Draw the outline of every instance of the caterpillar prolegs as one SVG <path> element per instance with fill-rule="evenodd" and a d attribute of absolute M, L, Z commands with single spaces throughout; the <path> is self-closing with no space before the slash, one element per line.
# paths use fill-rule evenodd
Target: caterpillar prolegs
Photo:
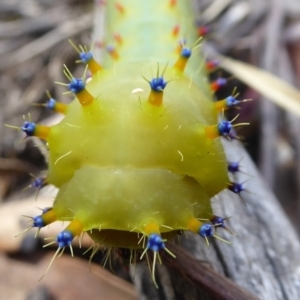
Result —
<path fill-rule="evenodd" d="M 44 210 L 41 215 L 32 218 L 30 228 L 35 227 L 39 230 L 49 224 L 58 221 L 70 221 L 69 225 L 50 243 L 59 245 L 54 258 L 72 244 L 73 239 L 87 233 L 95 243 L 92 256 L 98 248 L 98 244 L 110 248 L 127 248 L 133 251 L 140 249 L 140 258 L 148 257 L 148 251 L 153 252 L 152 273 L 154 282 L 155 262 L 160 259 L 159 252 L 164 251 L 175 257 L 167 248 L 166 242 L 183 231 L 189 230 L 199 235 L 209 243 L 208 238 L 213 236 L 221 240 L 216 231 L 217 226 L 225 228 L 224 218 L 213 215 L 210 199 L 228 187 L 233 190 L 227 171 L 238 172 L 238 167 L 228 166 L 220 140 L 222 136 L 229 138 L 233 135 L 232 128 L 238 125 L 219 117 L 219 113 L 240 102 L 233 96 L 214 103 L 214 92 L 227 81 L 222 77 L 210 84 L 207 78 L 207 69 L 215 66 L 212 61 L 207 64 L 199 52 L 201 41 L 195 28 L 193 16 L 189 1 L 152 0 L 146 1 L 121 0 L 98 3 L 106 10 L 106 34 L 105 42 L 107 50 L 102 62 L 96 60 L 90 50 L 84 47 L 73 45 L 83 63 L 87 65 L 91 78 L 86 80 L 87 70 L 81 78 L 74 78 L 65 65 L 64 72 L 69 82 L 64 84 L 76 98 L 67 106 L 51 98 L 45 106 L 66 116 L 61 122 L 51 127 L 25 122 L 21 129 L 29 136 L 36 136 L 46 141 L 49 149 L 49 168 L 47 176 L 36 186 L 53 185 L 60 189 L 52 207 Z"/>

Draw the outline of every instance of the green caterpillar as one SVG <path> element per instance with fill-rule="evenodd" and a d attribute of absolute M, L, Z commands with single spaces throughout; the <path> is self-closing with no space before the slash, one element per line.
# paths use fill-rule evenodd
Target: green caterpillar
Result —
<path fill-rule="evenodd" d="M 230 136 L 233 125 L 228 121 L 218 121 L 218 113 L 240 102 L 231 96 L 214 104 L 214 90 L 225 81 L 220 79 L 212 85 L 208 84 L 206 64 L 197 51 L 199 44 L 189 1 L 182 0 L 176 1 L 160 0 L 138 1 L 124 0 L 119 1 L 108 1 L 105 5 L 107 18 L 106 25 L 107 31 L 116 33 L 117 47 L 108 46 L 108 51 L 101 65 L 93 57 L 92 53 L 86 49 L 74 46 L 92 74 L 92 78 L 86 84 L 85 75 L 80 79 L 73 77 L 66 67 L 64 71 L 71 83 L 65 84 L 76 97 L 72 103 L 65 105 L 50 99 L 46 106 L 65 115 L 64 120 L 50 128 L 25 121 L 21 129 L 29 136 L 37 136 L 46 141 L 49 148 L 49 168 L 47 177 L 37 182 L 35 186 L 54 185 L 59 191 L 52 207 L 45 209 L 41 215 L 32 218 L 31 227 L 41 228 L 55 221 L 70 221 L 69 225 L 60 233 L 52 243 L 58 243 L 58 248 L 53 259 L 67 247 L 72 248 L 71 244 L 74 238 L 86 233 L 94 240 L 93 253 L 97 250 L 98 244 L 111 248 L 128 248 L 132 251 L 142 249 L 142 258 L 149 251 L 153 252 L 152 276 L 155 283 L 154 272 L 155 264 L 161 249 L 173 256 L 164 243 L 182 231 L 189 230 L 206 239 L 211 236 L 219 238 L 215 232 L 215 227 L 225 227 L 223 218 L 213 215 L 210 199 L 226 188 L 230 182 L 228 175 L 228 167 L 219 136 Z M 239 192 L 239 188 L 232 183 L 231 190 Z M 186 38 L 178 44 L 179 36 Z M 201 219 L 211 220 L 203 223 Z"/>

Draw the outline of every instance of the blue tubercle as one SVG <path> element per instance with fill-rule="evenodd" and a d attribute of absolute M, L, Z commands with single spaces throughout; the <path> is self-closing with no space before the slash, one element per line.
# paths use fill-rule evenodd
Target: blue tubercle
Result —
<path fill-rule="evenodd" d="M 54 110 L 57 102 L 56 101 L 55 99 L 51 98 L 46 102 L 46 108 L 50 110 Z"/>
<path fill-rule="evenodd" d="M 181 56 L 185 58 L 189 58 L 191 56 L 192 52 L 192 50 L 187 48 L 183 48 L 181 51 Z"/>
<path fill-rule="evenodd" d="M 68 88 L 75 94 L 76 94 L 82 91 L 83 89 L 84 91 L 85 86 L 84 81 L 81 79 L 76 78 L 72 78 L 71 82 L 68 84 Z"/>
<path fill-rule="evenodd" d="M 37 177 L 32 183 L 31 185 L 32 187 L 41 189 L 42 188 L 47 184 L 46 179 L 42 177 Z"/>
<path fill-rule="evenodd" d="M 239 183 L 231 182 L 228 186 L 227 188 L 231 191 L 236 194 L 238 194 L 243 191 L 245 191 L 245 190 L 242 183 Z"/>
<path fill-rule="evenodd" d="M 225 218 L 218 216 L 215 215 L 211 217 L 210 220 L 216 231 L 217 231 L 217 228 L 222 228 L 230 233 L 234 235 L 237 235 L 225 226 L 225 220 L 230 219 L 228 218 L 229 217 Z M 215 236 L 216 238 L 216 235 Z"/>
<path fill-rule="evenodd" d="M 56 242 L 58 243 L 58 247 L 60 248 L 64 248 L 70 246 L 74 237 L 72 233 L 66 229 L 58 234 L 56 238 Z"/>
<path fill-rule="evenodd" d="M 221 121 L 218 125 L 218 130 L 220 135 L 223 136 L 227 136 L 230 132 L 233 126 L 232 126 L 231 122 L 227 121 Z"/>
<path fill-rule="evenodd" d="M 115 47 L 112 45 L 108 45 L 106 48 L 107 52 L 110 53 L 114 51 L 115 51 Z"/>
<path fill-rule="evenodd" d="M 42 228 L 42 227 L 46 226 L 46 225 L 43 220 L 42 215 L 40 215 L 32 218 L 33 222 L 32 227 Z"/>
<path fill-rule="evenodd" d="M 215 82 L 219 87 L 221 87 L 227 84 L 227 79 L 225 78 L 220 77 L 216 79 Z"/>
<path fill-rule="evenodd" d="M 214 216 L 210 218 L 211 223 L 216 227 L 226 228 L 224 223 L 225 219 L 219 216 L 214 215 Z"/>
<path fill-rule="evenodd" d="M 153 251 L 158 251 L 165 248 L 165 244 L 162 239 L 160 235 L 156 234 L 152 234 L 148 236 L 148 238 L 147 249 L 151 249 Z"/>
<path fill-rule="evenodd" d="M 199 235 L 204 238 L 207 237 L 213 236 L 213 227 L 212 225 L 208 223 L 204 223 L 200 228 L 198 232 Z"/>
<path fill-rule="evenodd" d="M 229 172 L 233 174 L 234 174 L 240 171 L 240 167 L 239 162 L 228 162 L 228 168 L 227 166 L 228 172 Z"/>
<path fill-rule="evenodd" d="M 36 127 L 36 124 L 32 122 L 28 122 L 26 120 L 21 128 L 22 131 L 26 133 L 27 136 L 34 136 L 35 131 Z"/>
<path fill-rule="evenodd" d="M 226 98 L 226 106 L 229 108 L 237 105 L 241 102 L 234 97 L 234 96 L 230 96 Z"/>
<path fill-rule="evenodd" d="M 167 83 L 161 75 L 160 77 L 154 78 L 149 82 L 150 86 L 153 91 L 159 92 L 163 91 L 167 84 Z"/>
<path fill-rule="evenodd" d="M 93 56 L 92 52 L 88 51 L 90 52 L 83 52 L 79 53 L 80 58 L 84 63 L 88 63 L 93 57 Z"/>

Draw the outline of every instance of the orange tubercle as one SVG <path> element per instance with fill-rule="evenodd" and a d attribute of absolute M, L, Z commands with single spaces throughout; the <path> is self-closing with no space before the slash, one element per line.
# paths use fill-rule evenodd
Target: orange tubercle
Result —
<path fill-rule="evenodd" d="M 118 3 L 115 4 L 116 9 L 122 14 L 126 13 L 125 12 L 125 9 L 123 5 L 122 4 L 118 2 Z"/>
<path fill-rule="evenodd" d="M 178 36 L 180 30 L 180 26 L 177 24 L 173 27 L 172 31 L 172 35 L 175 37 Z"/>
<path fill-rule="evenodd" d="M 116 49 L 112 46 L 108 46 L 107 49 L 108 53 L 109 53 L 113 60 L 117 60 L 119 59 L 119 55 Z"/>
<path fill-rule="evenodd" d="M 118 33 L 114 33 L 114 37 L 115 41 L 119 44 L 122 44 L 123 42 L 123 40 L 120 34 Z"/>
<path fill-rule="evenodd" d="M 94 102 L 94 97 L 84 88 L 83 90 L 78 93 L 76 93 L 76 96 L 79 101 L 80 102 L 82 106 L 87 106 Z"/>
<path fill-rule="evenodd" d="M 169 3 L 170 6 L 173 7 L 177 4 L 177 0 L 170 0 Z"/>

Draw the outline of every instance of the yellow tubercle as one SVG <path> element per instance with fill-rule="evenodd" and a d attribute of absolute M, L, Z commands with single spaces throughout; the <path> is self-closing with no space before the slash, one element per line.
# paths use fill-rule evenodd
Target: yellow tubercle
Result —
<path fill-rule="evenodd" d="M 67 105 L 63 103 L 57 102 L 56 103 L 54 111 L 65 115 L 67 110 Z"/>
<path fill-rule="evenodd" d="M 148 98 L 148 103 L 155 106 L 161 106 L 163 101 L 163 92 L 161 91 L 158 92 L 158 91 L 151 90 L 150 94 Z"/>
<path fill-rule="evenodd" d="M 47 224 L 47 225 L 52 223 L 56 221 L 57 219 L 57 217 L 54 211 L 52 209 L 48 211 L 42 215 L 42 218 L 45 224 Z"/>
<path fill-rule="evenodd" d="M 34 132 L 34 136 L 36 136 L 40 138 L 40 139 L 47 140 L 50 130 L 50 127 L 45 126 L 41 125 L 36 125 L 35 131 Z"/>
<path fill-rule="evenodd" d="M 92 59 L 89 60 L 87 64 L 90 71 L 93 75 L 97 73 L 98 71 L 102 70 L 102 66 L 92 58 Z"/>
<path fill-rule="evenodd" d="M 77 99 L 78 99 L 82 106 L 87 106 L 94 102 L 94 97 L 84 88 L 83 90 L 76 94 Z"/>
<path fill-rule="evenodd" d="M 70 231 L 74 236 L 79 236 L 83 231 L 83 224 L 79 221 L 75 219 L 67 226 L 66 230 Z"/>
<path fill-rule="evenodd" d="M 198 220 L 196 218 L 192 218 L 188 223 L 187 227 L 188 227 L 189 230 L 195 233 L 198 233 L 200 226 L 201 228 L 202 223 Z"/>
<path fill-rule="evenodd" d="M 178 69 L 178 70 L 183 72 L 185 68 L 189 58 L 181 56 L 180 56 L 176 62 L 174 66 L 174 68 Z"/>
<path fill-rule="evenodd" d="M 151 234 L 160 234 L 159 226 L 158 224 L 154 222 L 151 222 L 149 223 L 145 226 L 144 231 L 147 236 Z"/>
<path fill-rule="evenodd" d="M 219 137 L 220 137 L 220 135 L 217 125 L 213 125 L 205 127 L 205 132 L 208 139 L 213 140 Z"/>
<path fill-rule="evenodd" d="M 228 109 L 228 106 L 226 104 L 226 99 L 222 100 L 221 100 L 214 103 L 215 106 L 217 111 L 219 112 L 223 112 L 223 111 Z"/>

